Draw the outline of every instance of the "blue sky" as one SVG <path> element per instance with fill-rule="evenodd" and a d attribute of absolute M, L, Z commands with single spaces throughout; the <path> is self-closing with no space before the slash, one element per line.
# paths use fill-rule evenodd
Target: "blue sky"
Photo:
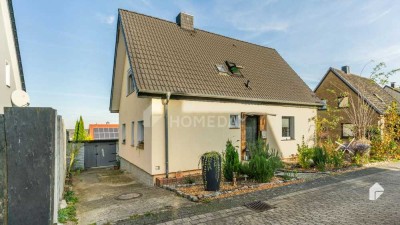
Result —
<path fill-rule="evenodd" d="M 307 84 L 313 89 L 330 66 L 339 68 L 343 65 L 349 65 L 353 73 L 359 74 L 365 66 L 362 76 L 368 76 L 374 65 L 384 60 L 390 69 L 400 67 L 400 1 L 368 1 L 364 0 L 346 1 L 321 0 L 315 1 L 308 0 L 300 1 L 253 1 L 221 0 L 211 1 L 121 0 L 70 0 L 66 1 L 22 0 L 13 0 L 27 89 L 31 97 L 31 106 L 43 106 L 55 108 L 64 118 L 67 128 L 72 128 L 76 119 L 82 114 L 86 124 L 93 123 L 118 122 L 118 116 L 108 112 L 113 63 L 117 15 L 117 9 L 122 8 L 172 21 L 181 10 L 194 15 L 195 27 L 224 35 L 274 48 L 279 52 Z M 390 79 L 400 84 L 400 73 Z M 368 63 L 371 59 L 376 62 Z"/>

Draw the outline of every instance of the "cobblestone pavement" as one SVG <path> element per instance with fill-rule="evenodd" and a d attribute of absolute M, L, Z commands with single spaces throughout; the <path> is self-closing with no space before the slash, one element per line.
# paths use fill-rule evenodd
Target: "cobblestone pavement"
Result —
<path fill-rule="evenodd" d="M 139 218 L 121 221 L 117 224 L 154 224 L 158 223 L 171 224 L 287 224 L 400 224 L 400 163 L 396 163 L 376 168 L 369 168 L 340 175 L 323 177 L 309 182 L 256 192 L 215 201 L 207 204 L 198 204 L 194 206 L 180 208 L 160 213 L 149 213 Z M 275 208 L 262 212 L 255 212 L 243 206 L 242 204 L 261 199 Z M 369 188 L 376 182 L 380 183 L 385 190 L 377 201 L 369 201 Z"/>
<path fill-rule="evenodd" d="M 79 224 L 85 225 L 92 224 L 106 224 L 114 222 L 120 219 L 124 219 L 151 211 L 160 211 L 168 209 L 172 207 L 180 207 L 194 205 L 194 203 L 177 196 L 173 193 L 159 188 L 146 186 L 138 182 L 132 177 L 127 174 L 107 168 L 93 169 L 83 172 L 74 178 L 74 190 L 79 200 L 77 204 L 77 215 L 79 220 Z M 123 200 L 117 200 L 117 197 L 124 194 L 133 194 L 141 194 L 139 198 Z"/>

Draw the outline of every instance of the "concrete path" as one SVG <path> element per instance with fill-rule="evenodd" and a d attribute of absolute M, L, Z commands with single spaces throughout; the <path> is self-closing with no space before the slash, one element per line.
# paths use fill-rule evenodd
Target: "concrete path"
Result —
<path fill-rule="evenodd" d="M 206 204 L 200 204 L 188 208 L 175 210 L 133 220 L 120 221 L 119 224 L 150 224 L 162 222 L 162 224 L 276 224 L 382 224 L 400 224 L 400 162 L 376 168 L 370 168 L 335 176 L 329 176 L 305 183 L 252 193 Z M 258 200 L 262 200 L 275 208 L 262 212 L 254 211 L 242 206 L 246 203 Z M 369 201 L 369 188 L 376 182 L 380 183 L 386 191 L 375 201 Z"/>
<path fill-rule="evenodd" d="M 98 225 L 112 223 L 117 220 L 133 218 L 141 214 L 150 212 L 154 213 L 181 207 L 193 205 L 194 203 L 177 196 L 173 193 L 159 188 L 145 186 L 137 181 L 132 177 L 127 174 L 121 173 L 121 171 L 116 171 L 109 168 L 93 169 L 83 172 L 74 178 L 74 190 L 79 199 L 77 206 L 77 211 L 79 222 L 81 225 L 94 224 Z M 127 198 L 141 196 L 137 198 L 126 200 L 118 200 L 117 197 L 127 193 L 123 197 Z"/>

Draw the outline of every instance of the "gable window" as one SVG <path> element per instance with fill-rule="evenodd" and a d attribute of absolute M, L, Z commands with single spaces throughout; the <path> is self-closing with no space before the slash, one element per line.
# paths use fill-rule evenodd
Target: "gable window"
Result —
<path fill-rule="evenodd" d="M 133 73 L 131 69 L 128 70 L 127 83 L 127 95 L 132 94 L 130 93 L 134 92 L 135 88 L 134 87 L 134 80 Z"/>
<path fill-rule="evenodd" d="M 294 138 L 294 117 L 282 117 L 282 139 L 285 140 L 293 140 Z"/>
<path fill-rule="evenodd" d="M 135 124 L 132 120 L 131 125 L 131 144 L 133 147 L 135 143 L 134 142 L 135 138 L 134 137 L 135 132 L 134 125 Z"/>
<path fill-rule="evenodd" d="M 321 110 L 327 110 L 327 100 L 326 99 L 322 99 L 321 102 L 323 105 L 320 109 Z"/>
<path fill-rule="evenodd" d="M 122 124 L 122 144 L 125 144 L 126 142 L 126 124 Z"/>
<path fill-rule="evenodd" d="M 341 108 L 348 108 L 349 106 L 349 97 L 347 96 L 342 96 L 344 97 L 339 97 L 338 100 L 338 107 Z"/>
<path fill-rule="evenodd" d="M 139 147 L 143 148 L 144 142 L 144 125 L 143 121 L 138 121 L 137 130 L 138 128 L 138 147 Z"/>
<path fill-rule="evenodd" d="M 237 115 L 230 115 L 229 126 L 229 128 L 235 129 L 240 128 L 240 120 L 239 115 L 235 114 Z"/>
<path fill-rule="evenodd" d="M 354 131 L 353 133 L 354 126 L 353 124 L 345 123 L 343 124 L 342 125 L 342 138 L 345 138 L 354 137 Z"/>
<path fill-rule="evenodd" d="M 6 86 L 10 87 L 11 85 L 11 67 L 10 65 L 6 60 L 5 65 L 5 82 Z"/>

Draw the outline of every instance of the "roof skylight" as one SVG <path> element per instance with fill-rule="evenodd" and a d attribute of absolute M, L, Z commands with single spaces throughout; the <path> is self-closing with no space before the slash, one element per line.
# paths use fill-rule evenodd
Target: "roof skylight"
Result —
<path fill-rule="evenodd" d="M 218 71 L 218 72 L 223 73 L 228 73 L 228 72 L 224 66 L 225 65 L 217 64 L 216 67 Z"/>
<path fill-rule="evenodd" d="M 237 66 L 236 64 L 232 62 L 226 61 L 226 65 L 228 66 L 230 72 L 234 75 L 238 76 L 242 76 L 241 72 L 240 71 L 241 67 L 242 68 L 241 66 Z"/>

